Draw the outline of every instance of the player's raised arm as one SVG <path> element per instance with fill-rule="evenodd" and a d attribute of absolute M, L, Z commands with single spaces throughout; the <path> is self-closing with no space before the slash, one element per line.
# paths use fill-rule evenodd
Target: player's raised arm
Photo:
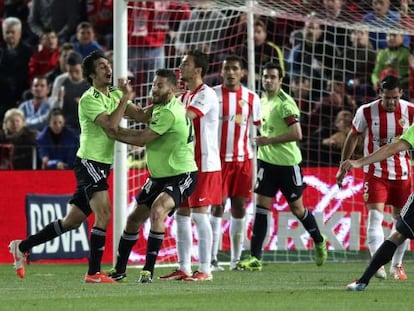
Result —
<path fill-rule="evenodd" d="M 348 171 L 354 168 L 359 168 L 366 165 L 381 161 L 399 152 L 407 150 L 411 148 L 411 145 L 407 141 L 403 140 L 399 140 L 391 144 L 387 144 L 383 146 L 379 149 L 373 153 L 367 156 L 361 158 L 357 160 L 347 160 L 341 163 L 341 170 Z"/>

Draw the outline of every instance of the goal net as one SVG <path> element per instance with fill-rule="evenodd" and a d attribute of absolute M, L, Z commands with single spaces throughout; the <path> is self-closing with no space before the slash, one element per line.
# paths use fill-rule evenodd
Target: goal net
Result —
<path fill-rule="evenodd" d="M 385 59 L 383 64 L 377 64 L 376 58 L 379 52 L 391 44 L 389 35 L 410 47 L 410 37 L 414 32 L 411 19 L 414 15 L 411 6 L 403 1 L 390 1 L 390 12 L 380 12 L 381 8 L 371 6 L 371 1 L 319 0 L 284 0 L 264 1 L 225 0 L 215 1 L 128 1 L 128 69 L 136 94 L 135 101 L 144 106 L 150 103 L 150 89 L 155 70 L 162 67 L 178 70 L 182 55 L 188 49 L 200 49 L 210 54 L 210 69 L 205 81 L 212 86 L 221 83 L 220 68 L 224 57 L 229 54 L 237 54 L 242 57 L 255 81 L 244 81 L 261 93 L 260 77 L 262 65 L 268 61 L 278 62 L 285 72 L 283 88 L 295 99 L 301 110 L 301 123 L 304 137 L 300 145 L 303 155 L 303 166 L 307 189 L 304 193 L 304 203 L 314 214 L 322 231 L 329 239 L 330 259 L 341 260 L 356 258 L 366 250 L 366 214 L 361 193 L 363 176 L 358 170 L 346 178 L 344 187 L 340 189 L 335 185 L 335 177 L 340 157 L 341 147 L 355 111 L 360 105 L 377 97 L 378 81 L 386 74 L 398 75 L 404 83 L 404 96 L 410 100 L 412 93 L 412 82 L 408 59 L 398 54 L 397 58 Z M 274 200 L 265 247 L 265 261 L 313 261 L 313 245 L 309 236 L 291 213 L 282 195 L 278 193 Z M 133 206 L 135 196 L 140 190 L 148 174 L 145 168 L 145 148 L 128 146 L 128 191 L 129 209 Z M 166 220 L 166 237 L 159 255 L 159 262 L 175 262 L 177 258 L 175 246 L 175 220 L 173 216 Z M 141 263 L 145 260 L 146 242 L 150 226 L 148 221 L 140 232 L 140 238 L 130 257 L 132 262 Z M 220 261 L 229 261 L 229 211 L 227 205 L 222 228 L 223 233 L 220 248 Z M 249 248 L 251 231 L 254 218 L 254 204 L 250 203 L 247 209 L 245 249 Z M 391 228 L 392 219 L 387 208 L 383 225 L 386 237 Z M 193 259 L 197 259 L 197 237 L 194 229 Z M 248 40 L 251 40 L 255 52 L 249 53 Z M 253 24 L 249 23 L 248 14 L 254 14 Z M 247 33 L 250 26 L 254 35 L 251 39 Z M 130 123 L 130 127 L 142 127 L 146 125 Z"/>

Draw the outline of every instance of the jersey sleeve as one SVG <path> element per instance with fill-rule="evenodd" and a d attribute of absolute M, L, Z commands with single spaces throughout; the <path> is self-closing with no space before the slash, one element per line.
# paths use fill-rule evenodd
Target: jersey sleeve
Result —
<path fill-rule="evenodd" d="M 218 106 L 218 98 L 215 92 L 211 89 L 204 86 L 202 91 L 196 94 L 189 106 L 188 105 L 187 109 L 192 111 L 199 117 L 201 117 L 207 114 L 214 106 Z"/>
<path fill-rule="evenodd" d="M 299 118 L 300 113 L 299 109 L 297 105 L 294 101 L 293 99 L 286 98 L 285 100 L 280 103 L 282 103 L 280 113 L 281 113 L 281 117 L 288 123 L 286 124 L 292 124 L 294 120 L 298 120 Z"/>
<path fill-rule="evenodd" d="M 81 98 L 79 103 L 83 112 L 84 115 L 89 119 L 93 121 L 97 118 L 97 116 L 104 112 L 108 111 L 105 107 L 105 106 L 101 100 L 97 100 L 97 98 L 92 98 L 94 97 L 90 94 L 87 95 Z"/>
<path fill-rule="evenodd" d="M 352 129 L 356 134 L 360 134 L 364 132 L 367 126 L 366 117 L 365 119 L 364 112 L 364 108 L 362 107 L 360 107 L 357 111 L 354 118 L 352 122 Z"/>
<path fill-rule="evenodd" d="M 400 139 L 406 141 L 412 148 L 414 145 L 414 125 L 411 125 L 404 134 L 400 136 Z"/>

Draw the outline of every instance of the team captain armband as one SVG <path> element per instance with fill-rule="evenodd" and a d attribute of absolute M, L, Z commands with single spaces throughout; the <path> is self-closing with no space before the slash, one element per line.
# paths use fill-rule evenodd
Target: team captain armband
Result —
<path fill-rule="evenodd" d="M 285 118 L 284 119 L 287 125 L 289 126 L 295 123 L 299 122 L 299 120 L 298 116 L 294 115 L 290 115 L 292 116 L 289 116 Z"/>

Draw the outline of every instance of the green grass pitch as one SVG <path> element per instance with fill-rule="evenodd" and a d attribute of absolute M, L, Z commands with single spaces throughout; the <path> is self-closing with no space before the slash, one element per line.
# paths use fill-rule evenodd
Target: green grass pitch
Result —
<path fill-rule="evenodd" d="M 163 281 L 155 279 L 152 284 L 137 284 L 137 278 L 140 270 L 132 267 L 128 269 L 128 279 L 126 283 L 108 284 L 84 284 L 83 277 L 87 265 L 61 264 L 31 264 L 26 267 L 26 279 L 20 279 L 16 276 L 12 264 L 0 265 L 0 310 L 117 310 L 153 311 L 162 310 L 207 310 L 211 311 L 228 310 L 247 310 L 252 311 L 271 310 L 328 311 L 339 310 L 388 310 L 412 310 L 414 299 L 414 267 L 412 261 L 405 264 L 409 279 L 405 281 L 390 279 L 381 282 L 374 278 L 365 292 L 345 292 L 345 285 L 359 276 L 366 265 L 366 261 L 348 263 L 330 262 L 320 268 L 311 263 L 278 263 L 266 264 L 261 272 L 246 272 L 234 271 L 214 272 L 214 281 L 195 283 L 176 281 Z M 170 272 L 172 267 L 156 266 L 156 277 Z"/>

